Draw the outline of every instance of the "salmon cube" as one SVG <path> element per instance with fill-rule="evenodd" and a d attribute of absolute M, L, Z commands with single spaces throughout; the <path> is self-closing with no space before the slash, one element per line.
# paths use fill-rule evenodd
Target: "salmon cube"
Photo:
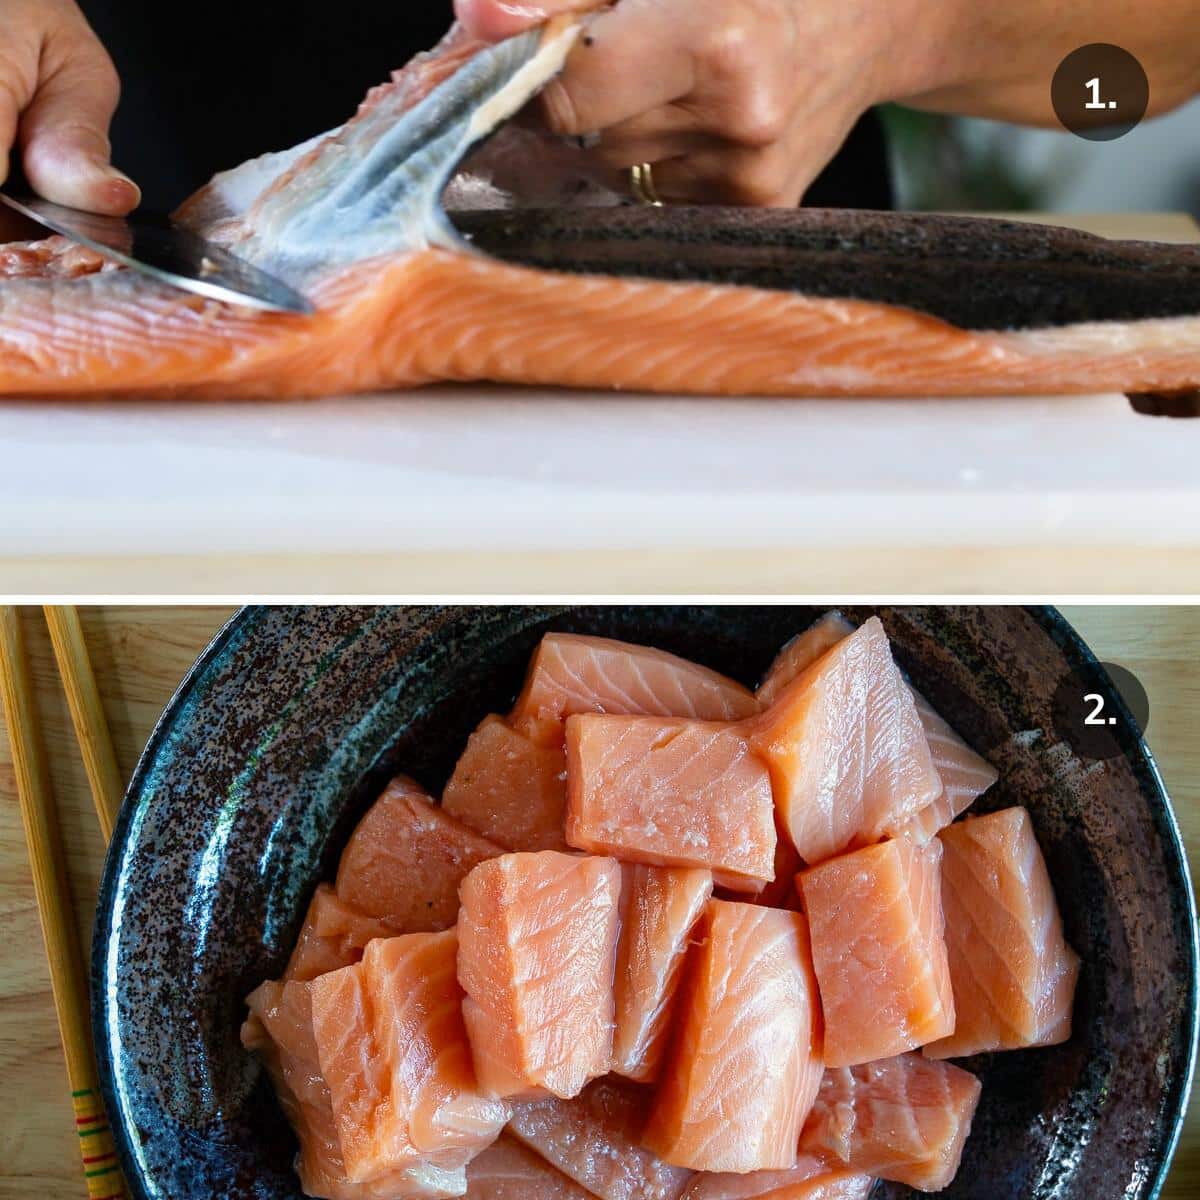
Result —
<path fill-rule="evenodd" d="M 882 624 L 873 617 L 819 658 L 780 692 L 767 710 L 743 726 L 754 749 L 768 765 L 780 817 L 794 847 L 806 863 L 813 865 L 847 848 L 874 842 L 897 828 L 938 796 L 942 788 L 913 698 L 894 661 Z"/>
<path fill-rule="evenodd" d="M 797 881 L 811 930 L 813 957 L 825 1019 L 825 1063 L 834 1067 L 849 1066 L 891 1056 L 946 1036 L 955 1028 L 955 1010 L 948 967 L 940 889 L 941 844 L 936 840 L 923 847 L 901 838 L 834 858 L 799 875 Z"/>
<path fill-rule="evenodd" d="M 419 1166 L 457 1172 L 496 1138 L 509 1117 L 508 1105 L 481 1094 L 474 1072 L 461 1008 L 463 995 L 456 978 L 458 939 L 454 930 L 372 941 L 358 964 L 323 975 L 311 983 L 313 1026 L 321 1073 L 327 1083 L 347 1177 L 352 1181 L 367 1181 L 391 1171 Z"/>
<path fill-rule="evenodd" d="M 501 1097 L 552 1094 L 566 1098 L 577 1095 L 589 1080 L 610 1070 L 614 1020 L 613 985 L 622 871 L 616 860 L 545 852 L 507 854 L 477 866 L 464 880 L 461 891 L 459 977 L 466 994 L 463 1011 L 480 1082 L 487 1094 Z"/>
<path fill-rule="evenodd" d="M 832 611 L 819 618 L 814 624 L 788 642 L 773 661 L 756 692 L 760 707 L 764 709 L 771 705 L 783 689 L 837 644 L 854 631 L 854 626 L 839 613 Z"/>
<path fill-rule="evenodd" d="M 526 682 L 510 716 L 513 725 L 544 742 L 562 744 L 564 719 L 574 713 L 598 713 L 687 717 L 716 721 L 739 720 L 758 711 L 758 702 L 748 689 L 717 672 L 661 650 L 599 637 L 550 632 L 542 640 L 531 661 Z"/>
<path fill-rule="evenodd" d="M 592 1082 L 576 1099 L 567 1100 L 552 1098 L 515 1104 L 508 1131 L 599 1200 L 677 1200 L 690 1177 L 690 1171 L 668 1165 L 640 1144 L 650 1095 L 644 1090 L 618 1081 L 605 1079 Z"/>
<path fill-rule="evenodd" d="M 420 787 L 402 775 L 393 780 L 356 827 L 342 855 L 335 884 L 338 897 L 361 912 L 385 921 L 396 931 L 406 933 L 442 931 L 453 926 L 457 920 L 459 884 L 476 864 L 502 853 L 502 848 L 482 837 L 440 809 Z"/>
<path fill-rule="evenodd" d="M 982 1089 L 977 1077 L 949 1063 L 931 1061 L 919 1054 L 905 1054 L 878 1062 L 827 1070 L 801 1140 L 803 1151 L 827 1155 L 855 1170 L 905 1184 L 922 1191 L 938 1191 L 950 1185 L 957 1171 Z"/>
<path fill-rule="evenodd" d="M 773 878 L 776 840 L 770 776 L 733 725 L 670 718 L 592 715 L 574 715 L 567 720 L 568 802 L 566 833 L 568 844 L 593 853 L 612 854 L 624 860 L 649 864 L 710 869 L 716 882 L 732 890 L 757 892 Z"/>
<path fill-rule="evenodd" d="M 466 1200 L 592 1200 L 589 1193 L 509 1135 L 504 1134 L 470 1163 L 466 1173 L 467 1185 Z"/>
<path fill-rule="evenodd" d="M 433 1199 L 460 1196 L 466 1183 L 463 1169 L 447 1170 L 420 1163 L 407 1168 L 386 1172 L 364 1183 L 347 1180 L 328 1086 L 321 1073 L 313 1023 L 312 988 L 308 982 L 270 982 L 261 985 L 247 1000 L 252 1015 L 243 1028 L 243 1043 L 263 1059 L 282 1107 L 300 1142 L 296 1165 L 302 1188 L 307 1195 L 333 1200 L 394 1200 L 398 1197 Z"/>
<path fill-rule="evenodd" d="M 297 942 L 283 976 L 284 981 L 308 981 L 328 972 L 358 962 L 368 942 L 376 938 L 393 936 L 402 931 L 380 919 L 367 915 L 340 899 L 329 884 L 321 884 L 316 889 Z"/>
<path fill-rule="evenodd" d="M 444 810 L 493 842 L 511 851 L 566 850 L 563 831 L 566 803 L 566 763 L 561 745 L 540 745 L 496 715 L 488 716 L 471 736 L 441 797 Z"/>
<path fill-rule="evenodd" d="M 804 915 L 754 905 L 713 899 L 709 903 L 698 943 L 689 955 L 676 1030 L 642 1143 L 669 1163 L 697 1170 L 735 1173 L 794 1167 L 799 1133 L 815 1098 L 822 1071 L 820 1011 Z"/>
<path fill-rule="evenodd" d="M 613 1071 L 634 1080 L 649 1081 L 658 1077 L 674 1010 L 674 1002 L 689 941 L 713 891 L 712 874 L 705 869 L 625 866 L 621 929 L 614 986 L 615 1020 Z"/>
<path fill-rule="evenodd" d="M 959 1019 L 952 1034 L 925 1047 L 926 1055 L 937 1058 L 965 1056 L 983 1052 L 1059 1044 L 1070 1037 L 1079 959 L 1064 939 L 1062 921 L 1047 869 L 1026 809 L 1014 807 L 952 825 L 942 831 L 942 890 L 950 975 Z"/>
<path fill-rule="evenodd" d="M 811 1155 L 801 1155 L 795 1167 L 785 1170 L 752 1172 L 747 1174 L 703 1173 L 695 1175 L 682 1200 L 866 1200 L 877 1181 L 869 1175 L 829 1166 L 825 1159 Z"/>
<path fill-rule="evenodd" d="M 962 813 L 982 794 L 996 782 L 999 774 L 994 767 L 971 748 L 919 692 L 913 691 L 914 703 L 929 745 L 933 762 L 941 783 L 941 790 L 938 796 L 898 828 L 897 834 L 922 842 L 930 839 Z"/>

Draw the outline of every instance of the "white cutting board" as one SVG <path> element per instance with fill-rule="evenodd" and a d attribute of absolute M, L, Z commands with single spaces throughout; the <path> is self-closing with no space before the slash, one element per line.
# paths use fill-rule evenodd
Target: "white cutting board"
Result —
<path fill-rule="evenodd" d="M 921 400 L 671 398 L 477 387 L 289 403 L 81 402 L 32 401 L 0 404 L 0 557 L 368 553 L 407 551 L 906 546 L 1200 546 L 1200 420 L 1141 417 L 1122 396 Z"/>

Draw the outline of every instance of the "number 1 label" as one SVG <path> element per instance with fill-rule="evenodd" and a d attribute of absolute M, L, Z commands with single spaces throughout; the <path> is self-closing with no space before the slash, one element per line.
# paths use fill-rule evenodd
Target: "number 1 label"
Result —
<path fill-rule="evenodd" d="M 1086 81 L 1085 88 L 1091 93 L 1091 100 L 1083 106 L 1088 110 L 1094 110 L 1117 109 L 1117 101 L 1105 102 L 1101 100 L 1100 91 L 1100 80 L 1098 76 Z"/>

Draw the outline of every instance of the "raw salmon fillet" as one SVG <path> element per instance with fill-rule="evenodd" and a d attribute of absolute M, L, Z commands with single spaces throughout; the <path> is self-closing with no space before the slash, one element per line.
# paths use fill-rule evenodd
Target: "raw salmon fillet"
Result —
<path fill-rule="evenodd" d="M 916 710 L 929 744 L 932 761 L 941 783 L 941 793 L 896 831 L 922 842 L 926 841 L 965 810 L 996 781 L 998 774 L 989 763 L 973 751 L 922 695 L 910 686 Z M 771 666 L 756 694 L 764 707 L 768 706 L 788 684 L 853 631 L 854 627 L 838 612 L 829 612 L 786 645 Z"/>
<path fill-rule="evenodd" d="M 892 658 L 888 639 L 878 618 L 872 617 L 788 684 L 765 712 L 743 725 L 752 746 L 770 768 L 775 801 L 791 841 L 804 860 L 813 865 L 851 846 L 869 843 L 896 829 L 940 794 L 941 786 L 912 696 Z"/>
<path fill-rule="evenodd" d="M 591 1194 L 559 1172 L 507 1134 L 502 1136 L 468 1164 L 466 1173 L 467 1183 L 466 1200 L 588 1200 Z"/>
<path fill-rule="evenodd" d="M 906 1054 L 877 1062 L 827 1070 L 802 1137 L 802 1150 L 833 1157 L 855 1170 L 899 1182 L 924 1191 L 938 1191 L 949 1185 L 957 1171 L 982 1087 L 974 1075 L 945 1062 L 932 1062 L 919 1054 Z"/>
<path fill-rule="evenodd" d="M 589 1080 L 610 1070 L 613 1032 L 613 983 L 622 871 L 616 860 L 545 852 L 507 854 L 476 866 L 461 885 L 459 977 L 466 994 L 462 1009 L 481 1086 L 490 1095 L 521 1097 L 549 1093 L 566 1098 L 577 1095 Z"/>
<path fill-rule="evenodd" d="M 320 884 L 315 891 L 297 942 L 283 974 L 283 981 L 308 981 L 328 972 L 359 961 L 368 942 L 375 938 L 392 936 L 403 931 L 378 918 L 369 916 L 341 900 L 329 884 Z"/>
<path fill-rule="evenodd" d="M 733 721 L 759 711 L 755 697 L 743 686 L 705 667 L 657 649 L 604 638 L 551 632 L 543 638 L 531 661 L 525 684 L 510 716 L 513 724 L 544 740 L 562 742 L 564 721 L 572 714 L 589 713 L 683 717 L 715 721 Z"/>
<path fill-rule="evenodd" d="M 945 1036 L 955 1029 L 955 1006 L 947 960 L 940 886 L 941 844 L 936 840 L 922 847 L 906 839 L 897 839 L 834 858 L 801 874 L 797 881 L 809 921 L 813 958 L 825 1018 L 824 1061 L 831 1067 L 849 1066 L 891 1056 Z"/>
<path fill-rule="evenodd" d="M 690 1171 L 668 1165 L 640 1144 L 647 1114 L 649 1094 L 632 1084 L 605 1079 L 592 1082 L 576 1099 L 568 1100 L 553 1098 L 515 1104 L 508 1131 L 599 1200 L 677 1200 L 690 1177 Z"/>
<path fill-rule="evenodd" d="M 462 1171 L 444 1170 L 420 1164 L 409 1169 L 390 1172 L 368 1182 L 352 1183 L 347 1179 L 335 1125 L 329 1090 L 320 1071 L 312 1017 L 311 986 L 301 982 L 271 982 L 264 984 L 247 998 L 253 1016 L 243 1025 L 243 1043 L 263 1059 L 285 1113 L 301 1143 L 296 1165 L 304 1193 L 327 1200 L 430 1200 L 461 1195 L 465 1183 Z"/>
<path fill-rule="evenodd" d="M 618 1074 L 644 1083 L 658 1078 L 674 1011 L 674 1002 L 691 937 L 713 891 L 712 875 L 708 870 L 630 865 L 623 869 L 622 926 L 618 947 L 614 987 L 615 1019 L 613 1070 Z"/>
<path fill-rule="evenodd" d="M 578 714 L 567 719 L 568 802 L 565 840 L 576 848 L 645 864 L 707 868 L 719 884 L 732 890 L 757 892 L 774 877 L 775 833 L 774 808 L 769 774 L 738 729 L 728 724 L 675 718 Z"/>
<path fill-rule="evenodd" d="M 407 933 L 440 931 L 452 927 L 457 920 L 459 884 L 476 864 L 502 853 L 502 848 L 482 837 L 440 809 L 420 787 L 403 775 L 394 779 L 356 827 L 342 855 L 334 885 L 341 901 L 385 921 L 397 931 Z"/>
<path fill-rule="evenodd" d="M 753 1172 L 748 1174 L 702 1173 L 695 1175 L 682 1200 L 866 1200 L 875 1182 L 871 1176 L 838 1167 L 831 1167 L 824 1158 L 802 1153 L 796 1166 L 786 1170 Z"/>
<path fill-rule="evenodd" d="M 443 793 L 442 804 L 445 811 L 497 844 L 510 851 L 567 850 L 563 834 L 566 800 L 566 759 L 560 746 L 539 744 L 501 718 L 491 714 L 475 729 Z"/>
<path fill-rule="evenodd" d="M 700 940 L 691 953 L 679 1002 L 677 1027 L 643 1141 L 667 1162 L 701 1171 L 738 1172 L 794 1167 L 798 1138 L 817 1091 L 823 1070 L 820 1009 L 805 919 L 801 914 L 715 899 L 709 902 Z"/>
<path fill-rule="evenodd" d="M 946 940 L 958 1022 L 952 1034 L 925 1047 L 926 1054 L 937 1059 L 992 1051 L 1052 1045 L 1066 1041 L 1071 1035 L 1074 994 L 1080 965 L 1078 957 L 1066 942 L 1054 891 L 1026 809 L 1015 807 L 960 822 L 943 830 L 942 896 L 946 917 Z"/>
<path fill-rule="evenodd" d="M 836 610 L 825 614 L 804 631 L 790 640 L 776 656 L 755 693 L 761 707 L 765 709 L 773 703 L 781 691 L 827 652 L 853 632 L 855 627 Z"/>
<path fill-rule="evenodd" d="M 707 207 L 564 209 L 535 162 L 518 176 L 529 193 L 515 199 L 555 206 L 526 213 L 494 211 L 515 198 L 495 176 L 522 143 L 511 126 L 492 142 L 488 171 L 458 188 L 468 209 L 481 189 L 487 198 L 450 224 L 440 205 L 446 182 L 470 149 L 494 133 L 559 72 L 580 30 L 572 19 L 486 47 L 456 32 L 370 94 L 353 118 L 326 135 L 219 175 L 179 211 L 179 220 L 303 290 L 317 310 L 311 315 L 262 313 L 179 292 L 124 269 L 104 270 L 90 257 L 34 244 L 3 256 L 13 273 L 0 297 L 0 394 L 324 395 L 470 380 L 681 393 L 928 395 L 1183 390 L 1200 382 L 1200 318 L 1195 310 L 1200 257 L 1193 247 L 1109 242 L 1061 230 L 926 214 L 715 211 Z"/>
<path fill-rule="evenodd" d="M 456 977 L 458 939 L 454 929 L 438 933 L 413 934 L 370 942 L 360 963 L 321 976 L 311 983 L 313 1028 L 321 1074 L 328 1085 L 336 1130 L 347 1175 L 352 1181 L 370 1180 L 392 1171 L 420 1166 L 458 1172 L 498 1136 L 509 1116 L 507 1104 L 482 1096 L 475 1077 L 461 1010 L 462 996 Z"/>

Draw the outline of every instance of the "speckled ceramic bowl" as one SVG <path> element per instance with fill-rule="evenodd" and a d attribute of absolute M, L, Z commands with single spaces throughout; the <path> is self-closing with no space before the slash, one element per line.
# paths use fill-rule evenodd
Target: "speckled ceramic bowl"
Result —
<path fill-rule="evenodd" d="M 99 901 L 93 960 L 95 1034 L 104 1091 L 126 1174 L 136 1198 L 269 1200 L 300 1195 L 290 1165 L 295 1146 L 264 1078 L 237 1042 L 245 992 L 282 967 L 314 885 L 329 874 L 349 829 L 392 771 L 402 767 L 436 792 L 479 718 L 512 702 L 531 648 L 546 629 L 585 631 L 648 643 L 685 654 L 752 685 L 782 642 L 819 615 L 813 608 L 655 607 L 584 608 L 287 608 L 244 610 L 212 643 L 169 705 L 136 770 L 109 855 Z M 1144 1200 L 1157 1194 L 1177 1137 L 1192 1071 L 1197 1005 L 1195 913 L 1178 832 L 1153 760 L 1135 735 L 1121 756 L 1099 764 L 1082 762 L 1052 734 L 1051 699 L 1066 671 L 1095 671 L 1092 657 L 1057 613 L 1017 608 L 880 610 L 899 660 L 921 690 L 1000 771 L 1000 782 L 978 807 L 1029 806 L 1058 892 L 1069 939 L 1084 957 L 1072 1040 L 1060 1047 L 976 1059 L 985 1091 L 961 1171 L 948 1196 L 987 1200 Z M 1094 684 L 1123 722 L 1129 717 L 1103 675 Z M 900 1197 L 907 1189 L 881 1184 L 879 1196 Z"/>

